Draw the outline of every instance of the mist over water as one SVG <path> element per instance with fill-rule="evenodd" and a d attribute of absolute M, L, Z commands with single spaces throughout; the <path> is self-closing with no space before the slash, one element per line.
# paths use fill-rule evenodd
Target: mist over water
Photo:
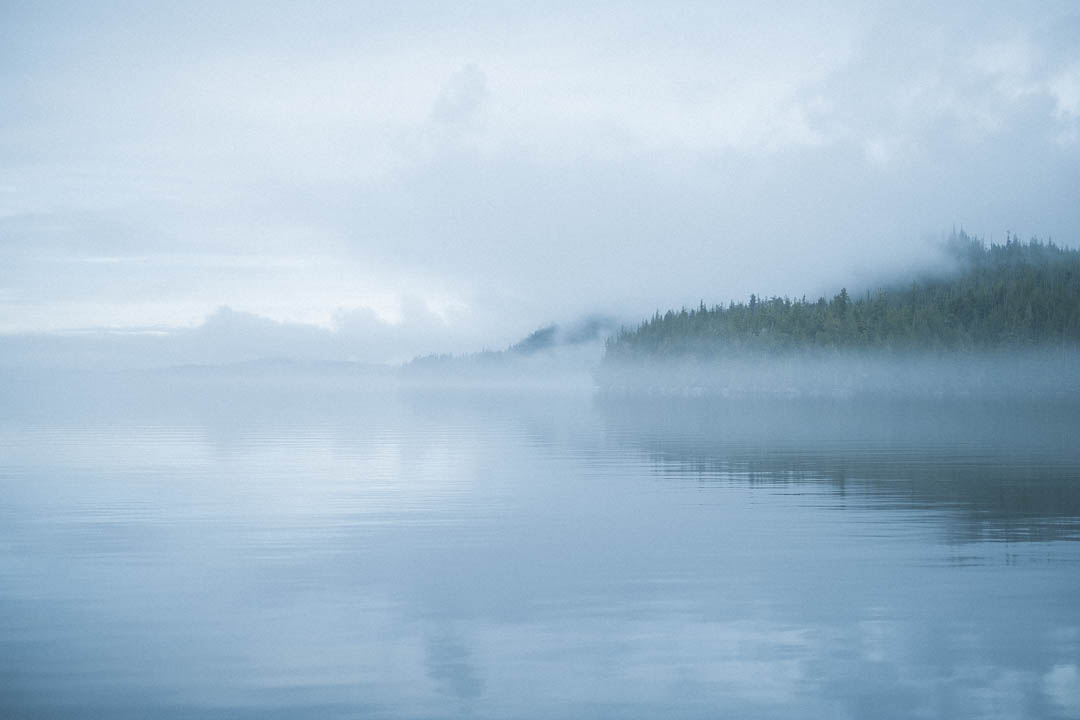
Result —
<path fill-rule="evenodd" d="M 1029 3 L 762 2 L 654 3 L 208 2 L 0 2 L 0 720 L 327 718 L 1080 718 L 1080 24 L 1076 0 Z"/>
<path fill-rule="evenodd" d="M 604 394 L 670 396 L 861 397 L 1045 398 L 1051 399 L 1080 397 L 1080 349 L 1071 344 L 1058 347 L 1037 347 L 1025 350 L 956 352 L 810 349 L 783 353 L 751 353 L 708 359 L 663 357 L 628 360 L 606 358 L 594 371 L 598 387 Z"/>
<path fill-rule="evenodd" d="M 784 716 L 1076 717 L 1080 658 L 1080 409 L 1073 400 L 680 398 L 606 397 L 573 391 L 372 389 L 348 379 L 249 378 L 126 387 L 120 377 L 111 397 L 101 384 L 9 407 L 0 420 L 0 705 L 10 717 L 524 717 Z"/>

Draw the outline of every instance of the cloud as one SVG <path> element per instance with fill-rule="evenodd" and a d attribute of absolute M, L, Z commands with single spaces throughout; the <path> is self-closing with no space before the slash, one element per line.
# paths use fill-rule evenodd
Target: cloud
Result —
<path fill-rule="evenodd" d="M 1050 700 L 1066 715 L 1072 717 L 1080 716 L 1080 670 L 1074 663 L 1065 665 L 1056 665 L 1044 675 L 1042 680 L 1044 691 Z"/>
<path fill-rule="evenodd" d="M 434 348 L 445 352 L 466 350 L 436 314 L 416 309 L 419 301 L 411 301 L 397 321 L 386 321 L 368 307 L 339 312 L 334 328 L 295 322 L 283 322 L 225 306 L 218 308 L 197 325 L 188 328 L 146 327 L 123 330 L 103 328 L 57 333 L 17 333 L 0 335 L 0 367 L 49 367 L 138 369 L 184 365 L 216 365 L 280 359 L 319 363 L 330 362 L 399 363 Z"/>
<path fill-rule="evenodd" d="M 432 111 L 432 117 L 439 122 L 450 125 L 461 125 L 474 118 L 487 94 L 487 86 L 485 74 L 474 64 L 470 64 L 455 73 L 436 101 Z"/>
<path fill-rule="evenodd" d="M 1053 97 L 1058 117 L 1066 121 L 1080 121 L 1080 65 L 1075 65 L 1057 74 L 1048 84 L 1048 90 Z"/>
<path fill-rule="evenodd" d="M 119 7 L 62 12 L 42 5 L 10 10 L 1 32 L 6 54 L 0 89 L 12 109 L 0 118 L 0 332 L 134 326 L 193 326 L 222 304 L 281 321 L 333 328 L 358 323 L 402 352 L 427 336 L 438 345 L 503 347 L 527 329 L 595 311 L 633 318 L 662 308 L 772 293 L 813 294 L 902 273 L 933 259 L 924 238 L 958 225 L 999 240 L 1006 229 L 1076 243 L 1080 212 L 1070 189 L 1080 184 L 1080 121 L 1076 107 L 1079 14 L 1071 6 L 865 6 L 800 7 L 731 3 L 686 7 L 556 5 L 538 9 L 395 6 L 373 14 L 344 2 L 310 9 L 197 4 L 138 15 Z M 444 322 L 417 333 L 387 333 L 376 321 L 394 321 L 412 297 Z M 377 320 L 341 316 L 341 308 L 370 308 Z"/>

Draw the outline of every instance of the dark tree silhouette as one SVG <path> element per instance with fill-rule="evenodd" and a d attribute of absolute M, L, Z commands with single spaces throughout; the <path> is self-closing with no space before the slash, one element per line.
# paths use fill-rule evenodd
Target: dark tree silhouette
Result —
<path fill-rule="evenodd" d="M 624 329 L 608 340 L 604 362 L 638 358 L 691 357 L 707 359 L 747 353 L 775 354 L 810 348 L 964 351 L 1024 348 L 1042 344 L 1075 344 L 1080 342 L 1080 252 L 1035 239 L 1022 243 L 1010 234 L 1004 245 L 987 245 L 961 231 L 948 239 L 948 251 L 956 260 L 960 270 L 946 276 L 921 278 L 904 287 L 887 287 L 853 300 L 845 289 L 830 299 L 807 300 L 751 295 L 748 303 L 734 303 L 658 313 L 635 328 Z"/>

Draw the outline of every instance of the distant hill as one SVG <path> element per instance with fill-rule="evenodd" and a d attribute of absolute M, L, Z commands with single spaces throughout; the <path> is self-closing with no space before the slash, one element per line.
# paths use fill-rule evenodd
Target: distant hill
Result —
<path fill-rule="evenodd" d="M 1010 236 L 1005 244 L 988 246 L 961 231 L 950 237 L 947 249 L 956 262 L 956 270 L 946 275 L 920 278 L 906 285 L 883 288 L 855 298 L 844 289 L 830 299 L 823 297 L 814 300 L 751 296 L 748 302 L 667 311 L 610 337 L 606 345 L 605 364 L 637 359 L 686 358 L 705 359 L 753 355 L 777 356 L 810 349 L 851 349 L 965 351 L 1030 348 L 1034 346 L 1080 343 L 1080 251 L 1060 247 L 1051 242 L 1021 242 Z"/>
<path fill-rule="evenodd" d="M 617 321 L 606 316 L 589 315 L 567 326 L 553 324 L 541 327 L 503 350 L 488 350 L 460 355 L 436 354 L 417 357 L 400 367 L 398 378 L 406 383 L 429 385 L 499 385 L 516 386 L 536 384 L 541 385 L 592 385 L 591 373 L 603 349 L 602 342 L 617 329 Z"/>

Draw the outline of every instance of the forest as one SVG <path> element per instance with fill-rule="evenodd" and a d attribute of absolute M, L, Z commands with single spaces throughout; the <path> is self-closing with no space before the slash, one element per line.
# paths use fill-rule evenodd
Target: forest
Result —
<path fill-rule="evenodd" d="M 661 312 L 634 328 L 623 328 L 607 340 L 604 362 L 610 364 L 626 360 L 679 358 L 703 360 L 744 355 L 783 355 L 807 349 L 964 352 L 1027 349 L 1042 345 L 1065 346 L 1080 343 L 1080 251 L 1033 239 L 1024 242 L 1009 234 L 1005 243 L 989 245 L 961 231 L 953 233 L 946 242 L 947 253 L 954 262 L 954 271 L 915 279 L 908 284 L 888 286 L 853 298 L 845 288 L 830 299 L 822 296 L 816 300 L 750 296 L 749 301 Z"/>

